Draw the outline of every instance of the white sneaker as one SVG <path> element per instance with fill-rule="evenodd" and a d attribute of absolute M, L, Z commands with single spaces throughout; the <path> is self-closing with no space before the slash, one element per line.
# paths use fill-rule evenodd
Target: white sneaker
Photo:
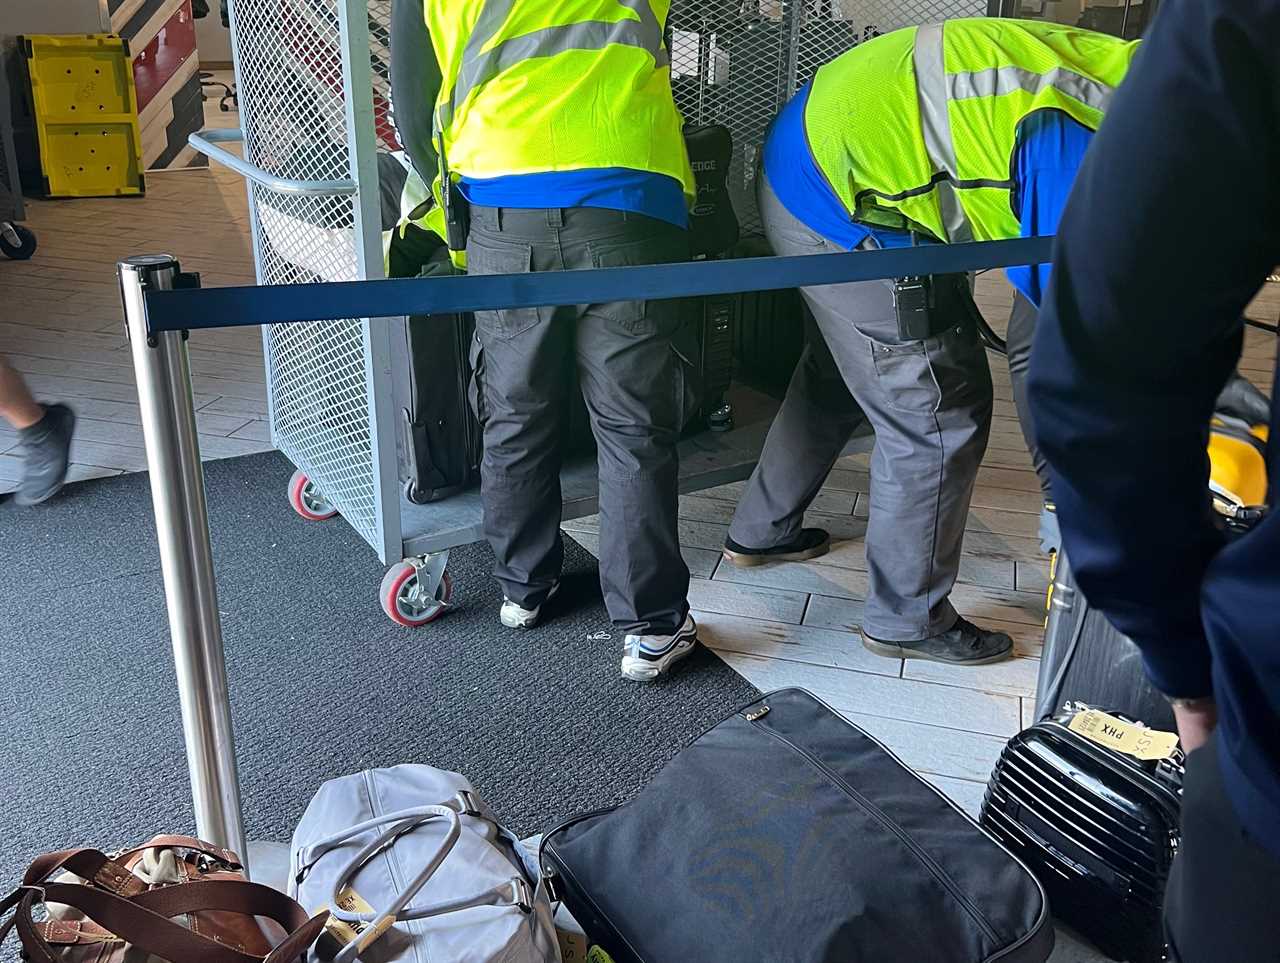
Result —
<path fill-rule="evenodd" d="M 672 665 L 689 655 L 697 644 L 697 626 L 692 616 L 686 616 L 685 621 L 674 635 L 627 635 L 624 640 L 624 653 L 621 663 L 621 675 L 631 680 L 641 682 L 653 681 L 668 671 Z"/>
<path fill-rule="evenodd" d="M 525 608 L 505 596 L 500 611 L 500 620 L 505 627 L 515 629 L 527 629 L 536 626 L 540 620 L 542 605 L 529 609 Z M 558 581 L 553 584 L 546 597 L 543 604 L 553 598 L 558 592 L 560 585 Z"/>

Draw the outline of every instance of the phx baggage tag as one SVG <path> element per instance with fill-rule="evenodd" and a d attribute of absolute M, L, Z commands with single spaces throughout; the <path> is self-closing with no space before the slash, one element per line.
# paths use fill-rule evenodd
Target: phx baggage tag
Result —
<path fill-rule="evenodd" d="M 1178 744 L 1177 734 L 1151 729 L 1094 709 L 1089 709 L 1076 714 L 1067 725 L 1070 730 L 1100 745 L 1141 760 L 1158 760 L 1170 758 Z"/>

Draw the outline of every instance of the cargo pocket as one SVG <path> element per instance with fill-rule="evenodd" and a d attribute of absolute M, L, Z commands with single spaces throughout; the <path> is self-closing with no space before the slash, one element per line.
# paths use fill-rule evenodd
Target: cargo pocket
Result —
<path fill-rule="evenodd" d="M 674 331 L 679 319 L 680 301 L 676 300 L 628 300 L 599 303 L 590 306 L 590 312 L 615 322 L 628 331 L 639 334 L 668 333 Z M 671 262 L 679 258 L 668 256 L 661 239 L 646 239 L 621 243 L 599 242 L 589 245 L 593 267 L 600 268 L 627 267 Z"/>
<path fill-rule="evenodd" d="M 933 373 L 928 342 L 914 341 L 898 344 L 889 344 L 868 338 L 878 382 L 888 407 L 902 412 L 924 414 L 936 412 L 941 402 L 942 392 Z"/>
<path fill-rule="evenodd" d="M 518 274 L 531 272 L 532 247 L 527 244 L 509 243 L 473 234 L 468 238 L 467 251 L 468 273 L 474 275 Z M 550 308 L 524 307 L 490 311 L 476 311 L 476 326 L 494 338 L 511 339 L 537 325 L 544 316 L 549 316 Z"/>
<path fill-rule="evenodd" d="M 692 325 L 680 324 L 672 337 L 670 347 L 673 356 L 672 363 L 675 375 L 675 390 L 677 426 L 683 432 L 699 415 L 701 395 L 698 361 L 700 353 L 696 329 Z"/>
<path fill-rule="evenodd" d="M 478 332 L 473 332 L 469 353 L 470 377 L 468 381 L 468 402 L 481 429 L 483 429 L 486 419 L 485 414 L 483 383 L 484 353 Z"/>

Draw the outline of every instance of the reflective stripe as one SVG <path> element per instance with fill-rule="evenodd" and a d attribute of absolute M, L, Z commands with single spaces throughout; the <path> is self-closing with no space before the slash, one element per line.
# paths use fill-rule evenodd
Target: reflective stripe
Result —
<path fill-rule="evenodd" d="M 953 74 L 946 78 L 948 97 L 953 100 L 998 96 L 1020 90 L 1035 95 L 1047 88 L 1052 88 L 1094 109 L 1105 112 L 1115 91 L 1110 86 L 1083 76 L 1063 67 L 1055 68 L 1041 75 L 1017 66 L 1005 66 L 976 72 Z"/>
<path fill-rule="evenodd" d="M 501 28 L 509 16 L 514 0 L 493 0 L 485 5 L 464 51 L 461 66 L 448 101 L 440 105 L 437 120 L 440 129 L 447 129 L 457 108 L 475 91 L 509 69 L 529 59 L 548 57 L 571 50 L 601 50 L 615 44 L 639 48 L 653 55 L 657 67 L 667 66 L 669 58 L 663 46 L 661 28 L 648 0 L 617 0 L 620 5 L 636 13 L 639 20 L 587 21 L 545 28 L 505 40 L 486 50 L 480 50 Z"/>
<path fill-rule="evenodd" d="M 973 232 L 956 193 L 954 182 L 958 177 L 958 169 L 948 110 L 948 91 L 944 55 L 944 23 L 923 25 L 917 29 L 913 53 L 913 61 L 924 146 L 931 164 L 936 171 L 947 174 L 946 178 L 935 181 L 940 212 L 949 242 L 959 242 L 973 240 Z"/>

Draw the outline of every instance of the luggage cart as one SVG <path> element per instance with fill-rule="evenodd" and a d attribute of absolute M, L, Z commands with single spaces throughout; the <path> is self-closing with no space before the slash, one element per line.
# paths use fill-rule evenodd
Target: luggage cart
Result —
<path fill-rule="evenodd" d="M 194 134 L 189 142 L 197 149 L 247 178 L 256 271 L 262 285 L 380 279 L 383 275 L 377 153 L 398 150 L 390 100 L 389 63 L 390 0 L 232 0 L 229 10 L 241 129 Z M 289 485 L 289 500 L 301 517 L 318 521 L 340 514 L 389 566 L 378 593 L 387 617 L 406 626 L 423 626 L 446 610 L 453 588 L 446 571 L 449 549 L 482 539 L 480 499 L 473 490 L 430 505 L 415 504 L 404 495 L 407 459 L 396 415 L 407 406 L 407 357 L 393 349 L 393 326 L 360 317 L 263 328 L 271 442 L 299 468 Z M 693 0 L 674 15 L 670 44 L 694 44 L 690 69 L 676 100 L 692 121 L 753 119 L 730 125 L 749 141 L 738 145 L 739 157 L 754 157 L 769 118 L 813 69 L 848 47 L 848 38 L 871 23 L 893 26 L 925 19 L 983 12 L 986 0 L 912 0 L 890 14 L 890 0 L 759 0 L 730 15 L 725 3 Z M 681 490 L 687 492 L 746 478 L 754 465 L 777 402 L 737 386 L 728 395 L 738 427 L 729 432 L 694 436 L 681 444 Z M 761 59 L 765 87 L 743 83 L 739 95 L 718 83 L 717 65 L 730 36 L 785 35 L 787 40 L 754 45 L 738 39 L 735 64 Z M 577 463 L 566 468 L 563 480 L 566 520 L 596 511 L 595 466 Z M 745 161 L 736 200 L 749 198 L 753 164 Z M 239 140 L 241 157 L 220 145 Z"/>
<path fill-rule="evenodd" d="M 14 133 L 11 112 L 11 94 L 4 65 L 0 61 L 0 250 L 11 259 L 25 260 L 33 255 L 37 246 L 36 235 L 28 228 L 19 223 L 25 217 L 25 212 L 14 143 Z"/>

